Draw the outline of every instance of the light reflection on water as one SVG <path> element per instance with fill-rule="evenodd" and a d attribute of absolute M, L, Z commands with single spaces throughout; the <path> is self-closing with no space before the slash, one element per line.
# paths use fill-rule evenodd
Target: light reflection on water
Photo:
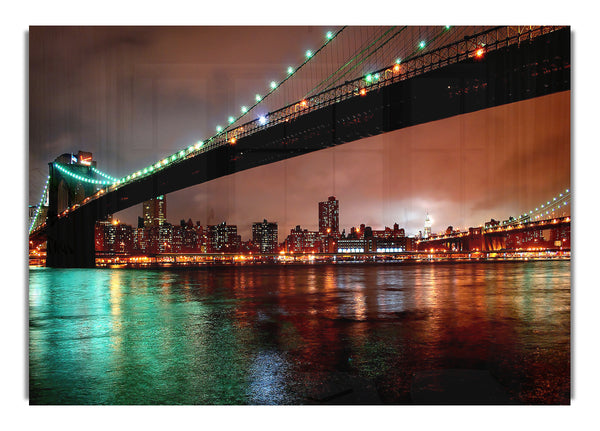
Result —
<path fill-rule="evenodd" d="M 245 267 L 192 270 L 136 270 L 112 269 L 63 270 L 43 268 L 30 269 L 30 403 L 35 404 L 301 404 L 314 402 L 314 390 L 326 379 L 342 375 L 371 382 L 381 403 L 409 403 L 410 380 L 416 371 L 441 368 L 488 369 L 517 401 L 527 403 L 568 403 L 570 394 L 570 262 L 525 262 L 507 263 L 412 265 L 334 265 L 299 267 Z"/>

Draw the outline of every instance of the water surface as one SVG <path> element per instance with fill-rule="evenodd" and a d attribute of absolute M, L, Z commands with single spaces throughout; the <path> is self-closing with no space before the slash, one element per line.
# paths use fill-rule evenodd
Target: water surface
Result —
<path fill-rule="evenodd" d="M 412 404 L 411 383 L 415 375 L 429 370 L 485 370 L 505 389 L 512 402 L 532 404 L 569 404 L 570 395 L 570 262 L 536 262 L 366 265 L 264 266 L 209 268 L 193 270 L 78 269 L 31 268 L 29 280 L 29 395 L 31 404 L 298 404 L 331 403 Z"/>

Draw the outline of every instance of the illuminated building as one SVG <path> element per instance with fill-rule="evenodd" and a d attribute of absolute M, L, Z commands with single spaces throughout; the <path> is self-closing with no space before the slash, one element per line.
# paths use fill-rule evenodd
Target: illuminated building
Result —
<path fill-rule="evenodd" d="M 426 213 L 426 215 L 424 227 L 424 232 L 423 237 L 426 238 L 427 238 L 432 235 L 431 234 L 432 221 L 431 220 L 428 213 Z"/>
<path fill-rule="evenodd" d="M 252 240 L 259 248 L 261 253 L 271 253 L 276 252 L 278 240 L 278 230 L 277 223 L 269 222 L 266 219 L 261 222 L 257 222 L 252 224 Z"/>
<path fill-rule="evenodd" d="M 293 230 L 292 228 L 284 243 L 285 252 L 300 253 L 320 252 L 321 240 L 318 232 L 310 231 L 306 229 L 302 230 L 298 224 Z"/>
<path fill-rule="evenodd" d="M 160 226 L 166 222 L 167 207 L 166 200 L 166 196 L 162 195 L 156 198 L 143 202 L 143 219 L 144 227 L 156 226 Z"/>
<path fill-rule="evenodd" d="M 211 225 L 207 226 L 207 235 L 208 243 L 207 250 L 209 253 L 220 252 L 233 252 L 237 251 L 241 243 L 241 238 L 237 233 L 237 225 L 227 225 L 225 221 L 217 225 Z"/>
<path fill-rule="evenodd" d="M 97 251 L 106 252 L 123 253 L 127 254 L 132 252 L 134 248 L 134 235 L 133 228 L 129 225 L 119 223 L 116 219 L 109 218 L 106 220 L 96 222 L 95 231 L 95 248 Z"/>
<path fill-rule="evenodd" d="M 157 227 L 157 231 L 158 235 L 156 239 L 156 248 L 159 253 L 167 253 L 174 252 L 173 247 L 173 227 L 170 223 L 162 222 L 164 223 Z"/>
<path fill-rule="evenodd" d="M 135 251 L 143 254 L 148 252 L 149 246 L 149 234 L 148 230 L 142 227 L 139 227 L 133 230 L 133 248 Z"/>
<path fill-rule="evenodd" d="M 319 202 L 319 234 L 335 237 L 339 237 L 339 202 L 334 196 L 330 196 L 327 201 Z"/>

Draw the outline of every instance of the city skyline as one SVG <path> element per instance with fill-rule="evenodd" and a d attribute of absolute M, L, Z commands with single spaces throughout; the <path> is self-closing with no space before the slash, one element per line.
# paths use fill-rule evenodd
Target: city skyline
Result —
<path fill-rule="evenodd" d="M 379 229 L 397 222 L 413 235 L 422 229 L 426 211 L 432 216 L 432 232 L 442 231 L 449 225 L 461 228 L 484 223 L 491 217 L 503 219 L 537 205 L 570 186 L 570 92 L 564 92 L 404 129 L 246 171 L 170 194 L 170 220 L 191 217 L 206 225 L 224 220 L 238 225 L 242 236 L 249 236 L 252 223 L 266 218 L 276 220 L 284 233 L 297 225 L 317 231 L 311 202 L 333 194 L 342 200 L 340 226 L 354 226 L 362 222 Z M 30 136 L 30 203 L 38 200 L 48 162 L 64 152 L 91 151 L 100 169 L 116 177 L 138 169 L 181 147 L 212 134 L 212 127 L 251 95 L 303 54 L 305 46 L 321 44 L 327 27 L 290 27 L 252 28 L 257 44 L 244 43 L 249 28 L 237 27 L 168 29 L 144 28 L 49 29 L 33 27 L 31 33 L 30 65 L 32 74 Z M 135 206 L 114 216 L 134 226 L 141 209 Z M 260 49 L 260 41 L 269 41 L 270 50 Z M 68 66 L 71 74 L 68 80 L 61 71 Z M 219 41 L 208 47 L 200 41 Z M 178 49 L 168 50 L 167 44 L 177 44 Z M 193 51 L 184 48 L 195 42 Z"/>

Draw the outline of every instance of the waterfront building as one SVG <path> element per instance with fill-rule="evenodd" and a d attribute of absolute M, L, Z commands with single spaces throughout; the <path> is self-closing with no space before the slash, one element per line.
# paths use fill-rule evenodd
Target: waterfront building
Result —
<path fill-rule="evenodd" d="M 294 229 L 291 229 L 290 233 L 284 242 L 284 248 L 286 252 L 297 253 L 306 253 L 319 252 L 321 245 L 321 238 L 318 232 L 310 231 L 306 229 L 302 230 L 298 224 Z"/>
<path fill-rule="evenodd" d="M 241 244 L 241 238 L 237 233 L 237 225 L 227 225 L 225 221 L 217 225 L 211 225 L 207 226 L 207 239 L 208 245 L 207 250 L 209 253 L 222 252 L 234 252 L 238 250 Z"/>
<path fill-rule="evenodd" d="M 110 218 L 106 220 L 97 222 L 95 228 L 95 247 L 97 251 L 105 252 L 130 254 L 133 250 L 134 240 L 133 228 L 129 225 L 119 223 L 119 221 L 115 219 Z"/>
<path fill-rule="evenodd" d="M 155 198 L 151 199 L 147 201 L 143 202 L 143 220 L 144 227 L 155 226 L 160 226 L 166 222 L 167 210 L 166 195 L 162 195 Z"/>
<path fill-rule="evenodd" d="M 327 201 L 319 202 L 319 233 L 323 235 L 328 235 L 334 237 L 339 237 L 339 202 L 334 196 L 330 196 Z"/>
<path fill-rule="evenodd" d="M 263 222 L 257 222 L 252 224 L 252 241 L 258 246 L 261 253 L 273 253 L 277 250 L 278 242 L 278 230 L 277 223 L 269 222 L 264 218 Z"/>

